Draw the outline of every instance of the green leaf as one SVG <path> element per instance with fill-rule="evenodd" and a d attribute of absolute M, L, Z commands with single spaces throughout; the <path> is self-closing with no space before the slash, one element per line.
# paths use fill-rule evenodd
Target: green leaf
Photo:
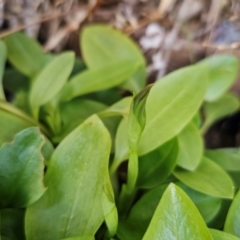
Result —
<path fill-rule="evenodd" d="M 111 27 L 106 25 L 96 24 L 97 25 L 92 25 L 85 28 L 84 29 L 81 36 L 81 48 L 83 53 L 83 57 L 89 68 L 103 67 L 108 61 L 125 60 L 132 60 L 137 61 L 144 65 L 145 60 L 141 52 L 133 41 L 119 31 L 115 30 Z"/>
<path fill-rule="evenodd" d="M 157 149 L 139 158 L 139 170 L 137 186 L 141 188 L 153 188 L 161 184 L 167 177 L 171 172 L 175 166 L 178 154 L 178 143 L 176 139 L 174 138 L 161 146 Z"/>
<path fill-rule="evenodd" d="M 101 117 L 108 117 L 118 115 L 122 115 L 124 117 L 129 115 L 130 108 L 132 100 L 132 97 L 126 97 L 115 103 L 114 104 L 103 111 L 97 114 Z"/>
<path fill-rule="evenodd" d="M 24 130 L 17 134 L 13 143 L 3 145 L 0 149 L 0 197 L 1 195 L 0 204 L 0 208 L 16 207 L 15 208 L 25 207 L 31 204 L 37 200 L 44 193 L 45 189 L 43 184 L 44 164 L 44 160 L 41 154 L 41 149 L 43 146 L 45 141 L 38 128 L 29 128 Z"/>
<path fill-rule="evenodd" d="M 60 112 L 62 123 L 63 124 L 61 132 L 54 137 L 53 140 L 55 142 L 59 142 L 65 137 L 80 124 L 86 119 L 92 115 L 93 114 L 100 112 L 108 107 L 104 104 L 92 100 L 84 99 L 73 99 L 72 101 L 66 102 L 60 104 Z"/>
<path fill-rule="evenodd" d="M 27 209 L 26 218 L 26 235 L 28 240 L 47 239 L 56 240 L 76 236 L 93 236 L 103 221 L 104 219 L 101 197 L 104 185 L 109 184 L 108 167 L 108 163 L 111 145 L 110 135 L 98 117 L 94 115 L 89 118 L 72 132 L 60 143 L 50 159 L 47 172 L 45 176 L 45 182 L 47 189 L 42 198 Z"/>
<path fill-rule="evenodd" d="M 26 36 L 25 34 L 21 33 L 16 33 L 8 35 L 5 39 L 4 37 L 4 41 L 7 47 L 8 55 L 8 59 L 14 67 L 22 73 L 30 77 L 33 77 L 41 71 L 48 61 L 49 57 L 43 52 L 43 50 L 37 41 Z"/>
<path fill-rule="evenodd" d="M 117 86 L 128 79 L 132 75 L 136 69 L 138 65 L 135 61 L 124 61 L 123 60 L 116 62 L 111 62 L 101 67 L 91 69 L 84 71 L 79 74 L 74 76 L 66 85 L 63 90 L 62 97 L 62 101 L 68 101 L 75 97 L 80 96 L 85 94 L 102 90 L 110 88 Z"/>
<path fill-rule="evenodd" d="M 220 166 L 209 159 L 205 157 L 203 157 L 200 164 L 196 170 L 191 172 L 180 168 L 176 168 L 173 173 L 178 179 L 188 186 L 196 190 L 209 195 L 221 198 L 233 198 L 234 194 L 234 184 L 229 176 Z"/>
<path fill-rule="evenodd" d="M 35 116 L 37 119 L 39 107 L 45 104 L 58 94 L 66 82 L 70 74 L 73 67 L 74 61 L 74 55 L 71 51 L 66 53 L 63 53 L 50 62 L 39 74 L 34 81 L 30 91 L 30 102 L 33 113 L 35 113 Z"/>
<path fill-rule="evenodd" d="M 240 199 L 240 189 L 237 194 L 234 198 L 227 215 L 226 221 L 225 222 L 224 231 L 232 234 L 238 237 L 240 237 L 240 227 L 239 229 L 240 221 L 240 203 L 239 205 Z"/>
<path fill-rule="evenodd" d="M 142 155 L 153 150 L 180 133 L 183 129 L 191 120 L 197 112 L 203 100 L 206 89 L 205 66 L 195 65 L 194 66 L 186 67 L 169 74 L 153 85 L 148 97 L 146 105 L 146 117 L 147 115 L 146 125 L 141 138 L 139 146 L 139 154 Z"/>
<path fill-rule="evenodd" d="M 207 66 L 206 72 L 207 70 L 208 74 L 208 86 L 207 91 L 205 95 L 205 100 L 210 102 L 213 101 L 217 100 L 219 98 L 229 89 L 236 79 L 238 74 L 238 70 L 239 62 L 237 58 L 235 56 L 231 55 L 214 55 L 201 61 L 198 65 L 203 65 Z"/>
<path fill-rule="evenodd" d="M 103 186 L 102 199 L 102 204 L 103 212 L 106 224 L 108 228 L 108 237 L 111 237 L 115 235 L 117 231 L 118 223 L 118 214 L 114 199 L 114 195 L 112 187 L 110 184 L 106 184 Z M 108 181 L 109 183 L 111 182 L 109 181 Z"/>
<path fill-rule="evenodd" d="M 12 141 L 15 134 L 24 129 L 29 127 L 36 126 L 40 125 L 39 126 L 43 133 L 49 136 L 48 130 L 43 126 L 39 124 L 29 116 L 20 110 L 16 108 L 12 105 L 6 102 L 0 101 L 0 147 L 3 143 L 7 142 Z"/>
<path fill-rule="evenodd" d="M 240 240 L 240 238 L 237 237 L 228 233 L 214 229 L 209 229 L 211 234 L 212 235 L 214 240 Z"/>
<path fill-rule="evenodd" d="M 187 195 L 178 187 L 171 183 L 165 192 L 156 210 L 148 228 L 142 240 L 153 240 L 157 239 L 166 240 L 176 240 L 174 239 L 183 240 L 189 239 L 200 240 L 211 240 L 213 239 L 202 218 L 200 214 L 195 206 Z"/>
<path fill-rule="evenodd" d="M 24 217 L 25 211 L 22 209 L 12 209 L 8 208 L 10 209 L 2 209 L 0 212 L 0 239 L 4 239 L 19 240 L 25 240 L 24 227 Z M 1 237 L 5 237 L 6 238 L 1 238 Z"/>
<path fill-rule="evenodd" d="M 177 137 L 179 146 L 179 151 L 177 161 L 177 165 L 178 165 L 183 168 L 191 171 L 195 170 L 199 164 L 201 160 L 203 151 L 203 140 L 201 134 L 199 130 L 195 125 L 195 124 L 191 122 L 191 123 L 186 126 L 180 133 Z"/>
<path fill-rule="evenodd" d="M 217 215 L 220 210 L 222 204 L 222 200 L 219 198 L 213 197 L 194 190 L 194 189 L 188 187 L 182 183 L 181 182 L 177 182 L 176 185 L 180 187 L 190 198 L 193 202 L 202 216 L 205 222 L 208 223 Z"/>
<path fill-rule="evenodd" d="M 146 79 L 145 60 L 141 51 L 137 46 L 131 39 L 120 32 L 116 30 L 109 26 L 99 24 L 86 27 L 83 31 L 81 37 L 81 46 L 83 57 L 89 68 L 96 68 L 104 66 L 108 62 L 123 60 L 127 61 L 132 60 L 139 63 L 140 66 L 135 73 L 130 76 L 129 75 L 130 79 L 122 84 L 121 86 L 126 89 L 132 91 L 136 93 L 143 89 L 146 83 Z"/>
<path fill-rule="evenodd" d="M 0 108 L 0 146 L 4 143 L 12 141 L 16 133 L 26 128 L 36 125 L 31 122 L 27 121 L 24 119 L 10 112 L 5 110 L 6 109 L 1 109 L 1 105 Z"/>
<path fill-rule="evenodd" d="M 4 80 L 2 80 L 4 73 L 5 68 L 5 64 L 7 52 L 6 46 L 5 46 L 4 42 L 0 41 L 0 100 L 5 100 L 5 96 L 4 94 L 2 82 Z"/>
<path fill-rule="evenodd" d="M 203 107 L 205 115 L 205 121 L 201 129 L 204 134 L 212 124 L 218 120 L 228 115 L 232 114 L 238 110 L 240 105 L 239 104 L 239 99 L 232 94 L 228 93 L 229 94 L 226 94 L 219 99 L 213 102 L 206 102 Z"/>
<path fill-rule="evenodd" d="M 218 164 L 224 169 L 227 171 L 240 171 L 240 148 L 221 148 L 223 149 L 219 149 L 209 150 L 210 149 L 205 150 L 205 156 L 209 158 Z"/>

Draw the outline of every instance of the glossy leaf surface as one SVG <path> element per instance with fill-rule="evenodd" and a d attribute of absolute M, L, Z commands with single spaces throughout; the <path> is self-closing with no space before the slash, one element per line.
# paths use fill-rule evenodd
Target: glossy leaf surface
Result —
<path fill-rule="evenodd" d="M 0 207 L 3 208 L 16 207 L 14 208 L 26 207 L 34 202 L 45 192 L 45 188 L 43 184 L 44 164 L 43 162 L 44 160 L 41 154 L 41 149 L 43 146 L 45 141 L 38 128 L 29 128 L 24 130 L 17 134 L 13 143 L 3 145 L 0 149 Z"/>
<path fill-rule="evenodd" d="M 176 240 L 174 239 L 183 240 L 189 239 L 200 240 L 211 240 L 213 239 L 202 218 L 200 214 L 195 206 L 187 195 L 178 187 L 171 183 L 164 193 L 162 198 L 156 210 L 148 228 L 142 240 L 156 239 L 167 240 Z"/>
<path fill-rule="evenodd" d="M 200 164 L 196 170 L 191 172 L 184 170 L 180 168 L 176 168 L 173 173 L 178 179 L 188 186 L 196 190 L 209 195 L 221 198 L 233 198 L 234 192 L 234 184 L 230 177 L 219 165 L 215 163 L 211 160 L 205 157 L 203 157 Z"/>
<path fill-rule="evenodd" d="M 200 132 L 198 128 L 192 122 L 186 126 L 180 133 L 177 137 L 179 146 L 179 151 L 177 161 L 177 165 L 181 166 L 183 168 L 191 171 L 196 169 L 196 168 L 199 164 L 201 160 L 203 151 L 203 140 Z"/>
<path fill-rule="evenodd" d="M 169 74 L 159 81 L 154 84 L 149 94 L 146 106 L 146 114 L 147 118 L 146 123 L 139 146 L 139 154 L 142 155 L 158 147 L 182 131 L 183 129 L 194 116 L 197 112 L 201 104 L 205 94 L 206 88 L 206 82 L 205 67 L 199 66 L 193 66 L 189 67 L 186 67 Z"/>
<path fill-rule="evenodd" d="M 47 172 L 45 178 L 45 182 L 47 190 L 41 199 L 28 208 L 26 215 L 26 235 L 29 240 L 46 239 L 57 240 L 77 236 L 93 236 L 105 218 L 104 217 L 102 209 L 101 197 L 104 185 L 110 181 L 108 175 L 108 161 L 110 152 L 111 144 L 110 136 L 100 119 L 94 115 L 89 118 L 72 132 L 60 143 L 50 159 Z"/>

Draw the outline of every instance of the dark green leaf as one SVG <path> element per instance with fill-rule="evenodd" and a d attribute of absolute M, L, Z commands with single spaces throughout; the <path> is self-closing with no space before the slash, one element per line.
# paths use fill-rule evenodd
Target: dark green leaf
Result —
<path fill-rule="evenodd" d="M 0 212 L 0 223 L 1 221 L 0 227 L 0 239 L 5 239 L 1 237 L 4 237 L 11 240 L 25 240 L 24 225 L 24 219 L 25 211 L 22 209 L 2 209 Z"/>
<path fill-rule="evenodd" d="M 1 208 L 15 207 L 17 208 L 21 207 L 25 207 L 31 204 L 37 200 L 44 193 L 45 189 L 43 182 L 44 160 L 41 154 L 41 149 L 44 144 L 44 137 L 40 133 L 39 128 L 29 128 L 24 130 L 17 134 L 13 143 L 3 145 L 0 149 L 0 197 L 1 195 L 0 204 Z"/>
<path fill-rule="evenodd" d="M 157 149 L 139 158 L 139 174 L 138 179 L 137 186 L 141 188 L 153 188 L 161 184 L 167 177 L 171 172 L 175 166 L 176 164 L 178 153 L 178 143 L 176 139 L 174 139 L 169 141 Z"/>

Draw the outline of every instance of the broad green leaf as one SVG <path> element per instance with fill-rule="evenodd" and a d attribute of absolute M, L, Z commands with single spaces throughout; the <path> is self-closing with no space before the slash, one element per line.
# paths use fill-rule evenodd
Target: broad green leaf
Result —
<path fill-rule="evenodd" d="M 14 67 L 20 71 L 22 73 L 30 77 L 35 77 L 38 72 L 42 70 L 48 60 L 48 56 L 43 52 L 43 50 L 39 44 L 35 40 L 28 37 L 25 34 L 21 33 L 15 33 L 8 35 L 5 39 L 4 37 L 4 41 L 7 47 L 8 55 L 8 59 Z"/>
<path fill-rule="evenodd" d="M 106 62 L 110 62 L 118 60 L 132 60 L 140 62 L 142 66 L 145 64 L 145 60 L 140 50 L 134 42 L 129 38 L 120 32 L 116 30 L 109 26 L 98 24 L 99 25 L 94 25 L 86 27 L 83 31 L 81 37 L 81 42 L 80 42 L 84 60 L 90 68 L 95 68 L 105 66 Z"/>
<path fill-rule="evenodd" d="M 132 97 L 126 97 L 122 99 L 98 114 L 101 117 L 108 117 L 118 115 L 122 115 L 124 117 L 129 115 L 130 107 L 132 101 Z"/>
<path fill-rule="evenodd" d="M 232 94 L 228 93 L 229 94 L 226 94 L 219 99 L 213 102 L 206 102 L 203 107 L 205 115 L 205 121 L 202 127 L 202 132 L 205 133 L 212 124 L 218 120 L 228 115 L 232 114 L 238 110 L 240 105 L 239 104 L 239 99 Z"/>
<path fill-rule="evenodd" d="M 171 183 L 165 192 L 155 212 L 147 230 L 142 240 L 159 240 L 157 239 L 166 240 L 184 240 L 188 239 L 201 240 L 213 240 L 213 239 L 200 214 L 195 206 L 188 196 L 178 187 Z"/>
<path fill-rule="evenodd" d="M 136 62 L 132 61 L 124 61 L 123 60 L 116 62 L 111 62 L 101 67 L 91 69 L 84 71 L 79 74 L 74 76 L 66 85 L 63 90 L 62 97 L 62 101 L 68 101 L 75 97 L 80 96 L 85 94 L 102 90 L 110 88 L 117 86 L 128 79 L 134 72 L 138 66 Z"/>
<path fill-rule="evenodd" d="M 146 125 L 141 138 L 139 146 L 139 154 L 142 155 L 155 149 L 181 132 L 186 125 L 187 125 L 197 112 L 203 100 L 206 89 L 206 71 L 205 66 L 195 65 L 194 66 L 186 67 L 169 74 L 159 81 L 154 84 L 149 94 L 146 106 L 146 117 L 147 115 Z"/>
<path fill-rule="evenodd" d="M 45 141 L 38 128 L 29 128 L 18 133 L 15 137 L 14 142 L 10 144 L 8 143 L 4 145 L 0 148 L 0 208 L 5 208 L 12 207 L 19 208 L 28 206 L 37 200 L 44 193 L 45 189 L 43 184 L 44 166 L 44 160 L 41 154 L 41 149 L 43 146 Z"/>
<path fill-rule="evenodd" d="M 239 205 L 240 199 L 240 189 L 237 194 L 234 198 L 227 215 L 226 221 L 225 222 L 224 231 L 232 234 L 238 237 L 240 237 L 240 227 L 239 229 L 240 221 L 240 203 Z"/>
<path fill-rule="evenodd" d="M 4 73 L 5 67 L 5 63 L 7 54 L 7 50 L 5 45 L 4 42 L 0 41 L 0 100 L 5 100 L 5 97 L 3 89 L 3 82 L 2 84 L 3 78 L 2 80 Z"/>
<path fill-rule="evenodd" d="M 116 30 L 109 26 L 99 24 L 86 27 L 83 31 L 81 37 L 81 46 L 83 57 L 89 68 L 96 68 L 104 66 L 108 62 L 123 60 L 127 61 L 132 60 L 139 63 L 140 66 L 133 75 L 128 77 L 131 78 L 120 86 L 136 93 L 143 89 L 146 83 L 146 79 L 145 60 L 140 50 L 137 46 L 131 39 L 120 32 Z"/>
<path fill-rule="evenodd" d="M 207 91 L 205 95 L 205 100 L 210 102 L 213 101 L 217 100 L 219 98 L 229 89 L 236 79 L 238 74 L 238 70 L 239 62 L 237 58 L 232 55 L 214 55 L 201 61 L 198 65 L 204 65 L 208 67 L 205 71 L 209 72 L 208 73 L 208 86 Z"/>
<path fill-rule="evenodd" d="M 182 183 L 181 182 L 177 182 L 176 185 L 180 187 L 190 198 L 193 202 L 199 211 L 203 218 L 206 223 L 208 223 L 217 215 L 220 210 L 222 202 L 223 201 L 219 198 L 213 197 L 194 190 L 194 189 L 188 187 Z"/>
<path fill-rule="evenodd" d="M 0 212 L 0 238 L 1 239 L 7 238 L 5 239 L 16 240 L 25 240 L 24 227 L 24 217 L 25 211 L 22 209 L 12 209 L 8 208 L 10 209 L 2 209 Z M 3 238 L 1 238 L 1 237 L 5 237 Z"/>
<path fill-rule="evenodd" d="M 124 160 L 127 160 L 129 151 L 128 138 L 128 120 L 126 117 L 122 119 L 118 127 L 115 140 L 115 153 L 113 162 L 110 168 L 110 173 L 113 174 Z"/>
<path fill-rule="evenodd" d="M 139 172 L 137 186 L 141 188 L 153 188 L 161 184 L 167 177 L 171 172 L 175 166 L 176 164 L 178 153 L 178 144 L 177 139 L 172 139 L 157 149 L 139 158 Z"/>
<path fill-rule="evenodd" d="M 209 195 L 221 198 L 233 198 L 235 189 L 234 184 L 232 180 L 228 174 L 217 164 L 211 160 L 205 157 L 203 157 L 199 166 L 192 172 L 184 170 L 179 167 L 174 170 L 173 174 L 182 182 L 188 186 L 196 190 Z"/>
<path fill-rule="evenodd" d="M 211 234 L 212 235 L 214 240 L 240 240 L 240 238 L 237 237 L 231 234 L 221 231 L 214 229 L 209 229 Z"/>
<path fill-rule="evenodd" d="M 55 240 L 67 238 L 75 236 L 93 236 L 105 218 L 102 209 L 101 195 L 105 184 L 110 184 L 108 173 L 108 163 L 111 145 L 110 136 L 103 124 L 97 116 L 94 115 L 89 118 L 72 132 L 60 143 L 50 159 L 47 172 L 45 176 L 45 184 L 48 188 L 42 198 L 28 208 L 26 214 L 26 235 L 28 240 L 47 239 Z"/>
<path fill-rule="evenodd" d="M 177 165 L 178 165 L 183 168 L 192 171 L 196 169 L 196 168 L 199 164 L 201 160 L 203 152 L 203 140 L 201 134 L 199 130 L 195 125 L 195 124 L 191 122 L 183 129 L 177 137 L 179 146 L 179 151 L 177 159 Z"/>
<path fill-rule="evenodd" d="M 71 51 L 66 53 L 63 53 L 50 62 L 39 74 L 34 81 L 31 87 L 30 94 L 29 98 L 33 113 L 35 113 L 35 117 L 37 118 L 38 112 L 39 107 L 45 104 L 58 94 L 66 82 L 70 74 L 73 67 L 74 61 L 74 55 Z"/>
<path fill-rule="evenodd" d="M 209 149 L 205 150 L 205 156 L 216 162 L 218 164 L 224 169 L 227 171 L 240 171 L 240 149 L 238 148 L 219 148 L 221 149 L 217 149 L 211 150 Z"/>

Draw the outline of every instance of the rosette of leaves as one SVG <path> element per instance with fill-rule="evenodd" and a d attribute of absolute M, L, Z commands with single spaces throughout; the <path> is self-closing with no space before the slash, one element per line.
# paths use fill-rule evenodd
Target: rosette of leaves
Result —
<path fill-rule="evenodd" d="M 146 83 L 146 62 L 140 50 L 133 41 L 121 33 L 106 25 L 93 25 L 84 28 L 80 38 L 83 59 L 76 58 L 73 52 L 64 52 L 60 54 L 45 53 L 39 44 L 21 33 L 11 35 L 0 41 L 0 210 L 1 222 L 0 233 L 1 239 L 22 240 L 61 240 L 66 239 L 91 240 L 95 239 L 136 240 L 162 239 L 171 240 L 201 239 L 210 240 L 239 239 L 240 210 L 238 188 L 239 184 L 240 160 L 239 148 L 205 149 L 203 135 L 214 122 L 237 111 L 239 107 L 239 99 L 228 91 L 236 79 L 238 70 L 238 60 L 232 55 L 218 55 L 205 59 L 198 63 L 175 71 L 167 75 L 152 85 Z M 124 168 L 126 162 L 129 167 Z"/>

